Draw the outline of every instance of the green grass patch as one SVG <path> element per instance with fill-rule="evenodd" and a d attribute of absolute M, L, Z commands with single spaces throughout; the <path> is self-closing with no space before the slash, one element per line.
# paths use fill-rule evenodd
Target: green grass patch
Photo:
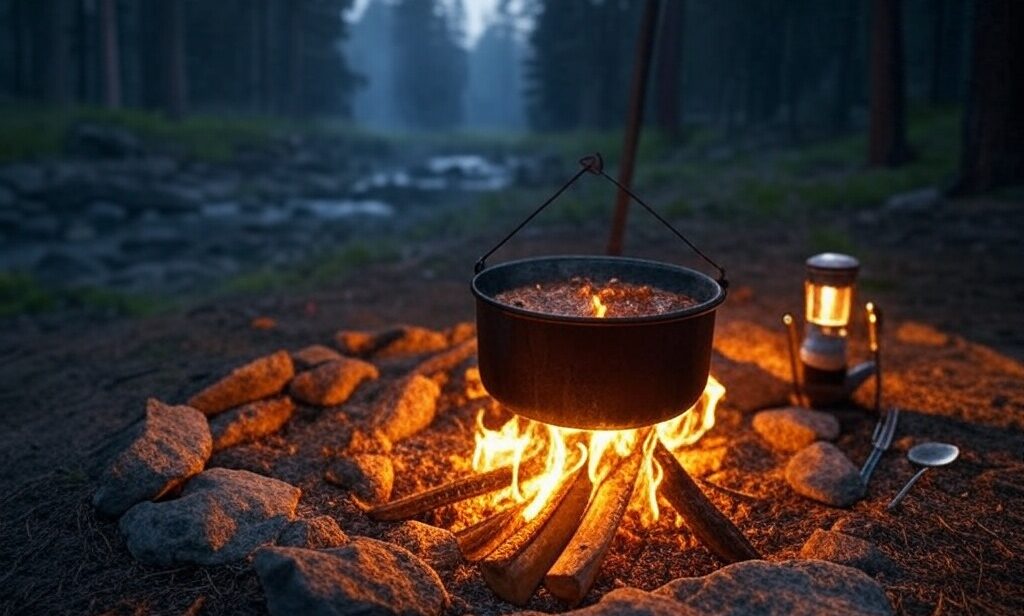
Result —
<path fill-rule="evenodd" d="M 70 309 L 95 314 L 119 316 L 138 316 L 155 313 L 171 306 L 170 301 L 153 296 L 130 294 L 94 287 L 52 288 L 42 284 L 31 276 L 21 273 L 0 272 L 0 317 L 8 317 L 23 314 L 39 314 L 61 309 Z"/>
<path fill-rule="evenodd" d="M 850 254 L 854 254 L 858 251 L 854 242 L 846 232 L 830 227 L 819 227 L 811 230 L 808 238 L 809 248 L 814 252 L 837 252 Z"/>
<path fill-rule="evenodd" d="M 53 308 L 56 302 L 54 296 L 29 276 L 16 273 L 0 273 L 0 318 L 25 313 L 39 313 Z"/>
<path fill-rule="evenodd" d="M 218 291 L 232 293 L 255 293 L 288 289 L 298 289 L 305 290 L 326 282 L 335 282 L 349 275 L 358 268 L 376 263 L 394 261 L 400 256 L 395 242 L 383 239 L 372 243 L 364 242 L 353 242 L 333 252 L 292 265 L 258 269 L 244 273 L 229 279 L 219 286 Z"/>
<path fill-rule="evenodd" d="M 4 105 L 0 107 L 0 162 L 57 155 L 63 151 L 68 131 L 78 123 L 90 123 L 120 127 L 128 130 L 150 145 L 166 148 L 189 157 L 209 161 L 229 161 L 239 147 L 258 147 L 288 135 L 339 138 L 349 141 L 356 147 L 379 148 L 383 142 L 382 138 L 345 122 L 334 120 L 292 120 L 284 118 L 239 114 L 226 115 L 194 114 L 177 121 L 171 120 L 161 113 L 141 110 L 112 110 L 90 107 L 51 108 Z"/>

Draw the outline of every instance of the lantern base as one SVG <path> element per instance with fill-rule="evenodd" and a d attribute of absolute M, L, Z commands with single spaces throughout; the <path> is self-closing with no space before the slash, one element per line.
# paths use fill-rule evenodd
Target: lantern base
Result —
<path fill-rule="evenodd" d="M 838 370 L 822 370 L 803 363 L 802 367 L 803 377 L 802 389 L 809 405 L 816 408 L 835 406 L 847 401 L 858 388 L 875 373 L 876 366 L 874 361 L 866 361 L 848 370 L 844 367 Z"/>

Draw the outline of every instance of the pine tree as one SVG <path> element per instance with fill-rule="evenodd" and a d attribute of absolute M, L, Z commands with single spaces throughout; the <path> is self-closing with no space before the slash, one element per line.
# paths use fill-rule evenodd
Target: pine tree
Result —
<path fill-rule="evenodd" d="M 437 0 L 404 0 L 395 6 L 392 33 L 392 42 L 395 52 L 395 63 L 393 79 L 396 108 L 406 126 L 420 130 L 447 129 L 457 126 L 462 120 L 462 101 L 466 80 L 466 52 L 456 41 L 461 27 Z"/>

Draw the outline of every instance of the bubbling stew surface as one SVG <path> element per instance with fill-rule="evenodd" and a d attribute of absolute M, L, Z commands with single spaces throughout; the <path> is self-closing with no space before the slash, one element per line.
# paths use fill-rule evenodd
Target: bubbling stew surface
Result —
<path fill-rule="evenodd" d="M 535 312 L 562 316 L 615 318 L 649 316 L 681 310 L 696 305 L 697 301 L 686 295 L 651 286 L 625 282 L 615 278 L 599 283 L 585 277 L 574 277 L 568 280 L 543 282 L 504 291 L 496 295 L 496 299 L 501 303 Z"/>

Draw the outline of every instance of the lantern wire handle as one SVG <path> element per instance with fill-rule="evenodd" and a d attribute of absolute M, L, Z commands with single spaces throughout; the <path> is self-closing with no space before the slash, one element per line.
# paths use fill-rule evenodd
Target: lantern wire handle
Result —
<path fill-rule="evenodd" d="M 480 273 L 486 266 L 486 259 L 499 249 L 581 177 L 586 172 L 603 177 L 620 189 L 666 227 L 681 240 L 694 252 L 719 272 L 716 280 L 724 290 L 728 290 L 728 282 L 725 269 L 702 251 L 688 239 L 669 222 L 632 191 L 604 172 L 603 159 L 599 153 L 580 158 L 581 169 L 575 174 L 552 195 L 500 241 L 479 259 L 474 266 L 475 273 Z"/>

